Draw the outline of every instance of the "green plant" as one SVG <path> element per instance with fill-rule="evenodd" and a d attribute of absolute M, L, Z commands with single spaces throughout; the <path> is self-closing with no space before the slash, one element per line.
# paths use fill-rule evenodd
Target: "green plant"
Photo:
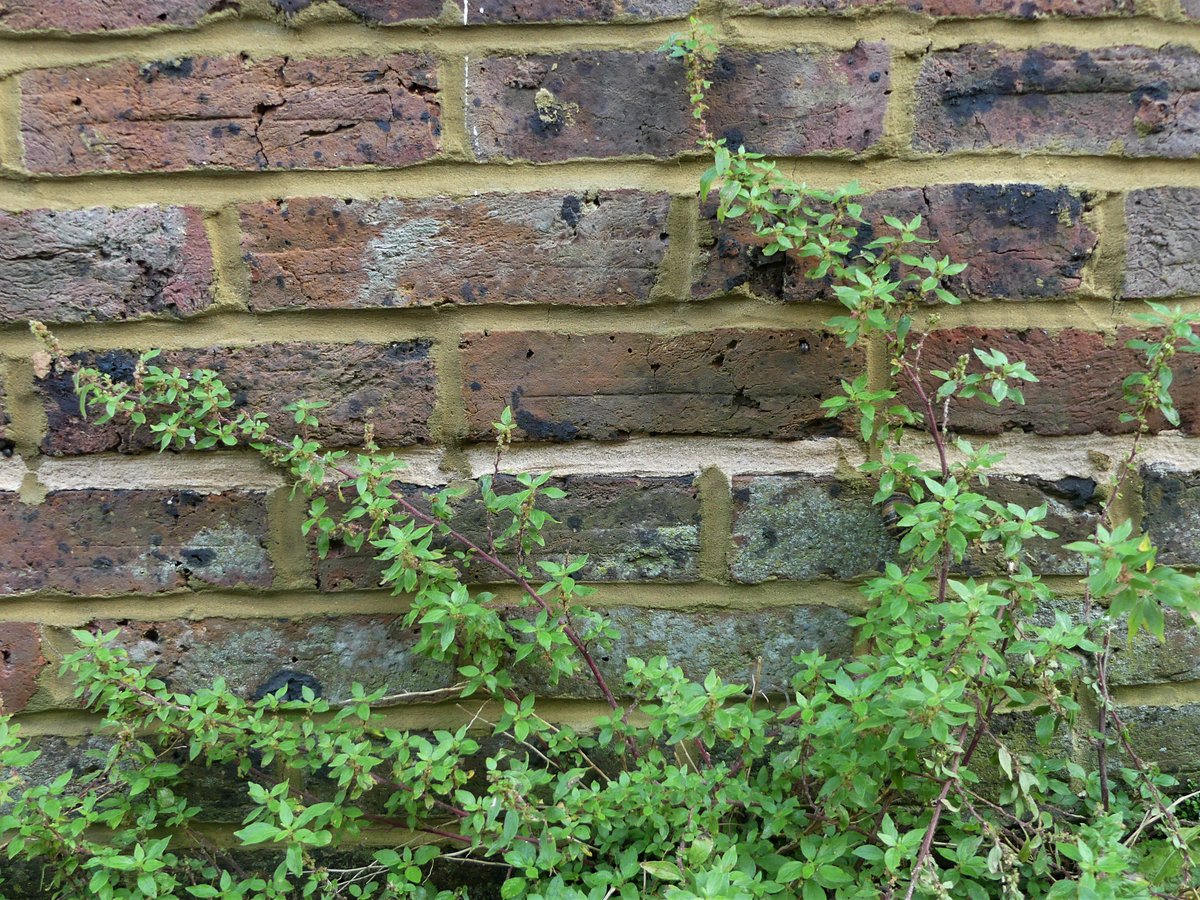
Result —
<path fill-rule="evenodd" d="M 1024 560 L 1027 541 L 1047 538 L 1044 507 L 1025 509 L 988 498 L 987 474 L 1000 455 L 954 435 L 951 415 L 961 402 L 1022 403 L 1021 384 L 1035 379 L 1022 362 L 982 348 L 942 372 L 923 369 L 915 316 L 922 305 L 958 302 L 945 283 L 963 266 L 922 253 L 921 221 L 884 217 L 869 241 L 858 240 L 863 214 L 856 187 L 821 192 L 789 180 L 768 159 L 713 139 L 704 124 L 707 67 L 716 51 L 710 32 L 695 24 L 667 48 L 686 62 L 691 100 L 714 163 L 701 187 L 719 189 L 719 218 L 744 218 L 772 252 L 805 258 L 845 309 L 828 324 L 849 343 L 875 342 L 887 347 L 893 385 L 878 389 L 861 373 L 824 402 L 830 416 L 851 416 L 873 453 L 863 468 L 900 532 L 900 557 L 862 587 L 869 608 L 857 621 L 862 651 L 847 660 L 800 655 L 786 696 L 764 698 L 713 673 L 696 683 L 663 659 L 628 659 L 622 684 L 611 684 L 596 660 L 616 635 L 575 578 L 587 562 L 538 559 L 547 518 L 537 500 L 559 496 L 545 476 L 498 477 L 514 425 L 508 411 L 499 418 L 495 473 L 480 480 L 488 534 L 474 538 L 455 525 L 460 500 L 447 490 L 418 499 L 401 489 L 402 463 L 367 440 L 362 452 L 326 451 L 310 436 L 321 404 L 294 405 L 298 436 L 274 437 L 261 414 L 240 411 L 215 373 L 164 371 L 146 353 L 127 383 L 86 367 L 73 370 L 83 409 L 150 428 L 164 448 L 247 445 L 287 471 L 310 508 L 305 527 L 323 554 L 336 541 L 377 550 L 385 584 L 408 600 L 407 622 L 420 630 L 419 652 L 456 669 L 456 695 L 477 705 L 474 726 L 423 734 L 388 727 L 377 707 L 407 699 L 357 691 L 348 702 L 237 698 L 221 681 L 192 695 L 175 692 L 99 634 L 79 632 L 80 649 L 64 663 L 114 742 L 90 773 L 32 785 L 21 773 L 33 759 L 12 722 L 0 723 L 0 763 L 9 768 L 0 827 L 9 857 L 46 861 L 51 897 L 450 897 L 427 886 L 430 868 L 451 859 L 496 872 L 502 898 L 619 898 L 1116 897 L 1182 896 L 1198 884 L 1188 843 L 1198 831 L 1167 792 L 1174 783 L 1135 755 L 1106 677 L 1117 633 L 1164 632 L 1164 610 L 1200 613 L 1195 578 L 1158 563 L 1154 546 L 1112 515 L 1154 413 L 1178 422 L 1169 394 L 1172 355 L 1200 350 L 1192 316 L 1156 305 L 1140 318 L 1156 336 L 1139 342 L 1149 366 L 1124 384 L 1135 434 L 1129 455 L 1112 478 L 1095 536 L 1071 545 L 1089 564 L 1079 616 L 1034 614 L 1055 608 L 1051 591 Z M 251 805 L 233 851 L 214 845 L 197 828 L 204 810 L 185 799 L 183 761 L 236 767 Z M 577 731 L 542 717 L 536 685 L 585 678 L 610 711 Z M 1081 696 L 1096 710 L 1095 767 L 1063 758 L 1054 742 L 1081 719 Z M 412 836 L 351 866 L 329 864 L 326 848 L 354 845 L 372 828 L 401 828 Z M 516 600 L 469 586 L 467 568 L 517 586 Z M 34 327 L 59 367 L 73 366 L 44 327 Z M 923 431 L 934 451 L 932 467 L 912 451 L 912 436 Z M 1028 721 L 1032 739 L 1019 745 L 999 725 Z M 994 578 L 961 574 L 984 558 L 998 561 Z M 263 850 L 272 862 L 248 870 L 240 850 Z"/>

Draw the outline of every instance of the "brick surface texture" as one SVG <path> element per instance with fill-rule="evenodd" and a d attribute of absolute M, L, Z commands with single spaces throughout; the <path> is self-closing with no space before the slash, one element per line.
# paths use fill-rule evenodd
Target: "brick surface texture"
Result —
<path fill-rule="evenodd" d="M 328 402 L 319 412 L 322 423 L 312 434 L 333 446 L 360 444 L 366 423 L 374 422 L 376 439 L 390 446 L 427 441 L 435 387 L 434 367 L 426 340 L 385 344 L 276 344 L 166 352 L 153 362 L 166 370 L 176 367 L 188 372 L 198 369 L 216 370 L 235 395 L 235 407 L 267 412 L 275 427 L 287 429 L 294 419 L 282 407 L 298 399 Z M 50 429 L 43 450 L 54 455 L 118 450 L 132 453 L 154 446 L 154 436 L 146 429 L 136 430 L 123 421 L 100 425 L 82 419 L 68 372 L 53 372 L 37 382 L 36 393 L 43 403 Z M 94 366 L 117 380 L 131 379 L 137 356 L 128 350 L 77 355 L 78 364 Z"/>
<path fill-rule="evenodd" d="M 568 496 L 543 503 L 554 519 L 527 565 L 588 556 L 581 573 L 621 636 L 600 665 L 620 685 L 626 657 L 664 654 L 696 678 L 709 672 L 784 692 L 796 652 L 854 653 L 857 587 L 899 556 L 897 536 L 859 464 L 869 454 L 853 417 L 829 418 L 822 403 L 865 371 L 871 390 L 888 385 L 889 351 L 879 340 L 847 350 L 825 322 L 842 312 L 832 281 L 796 252 L 767 256 L 746 215 L 718 222 L 716 195 L 698 196 L 701 130 L 687 103 L 684 66 L 654 48 L 704 6 L 679 0 L 0 0 L 0 597 L 0 705 L 37 725 L 42 784 L 107 740 L 90 737 L 58 663 L 79 627 L 119 631 L 119 645 L 184 691 L 222 676 L 247 699 L 284 688 L 344 699 L 354 682 L 393 693 L 446 687 L 455 673 L 416 654 L 405 603 L 379 584 L 383 563 L 336 540 L 323 558 L 300 529 L 305 503 L 247 448 L 157 451 L 150 429 L 83 419 L 69 369 L 37 351 L 26 322 L 45 321 L 71 359 L 131 383 L 139 353 L 157 347 L 162 368 L 214 368 L 230 387 L 235 410 L 262 411 L 285 440 L 301 434 L 352 454 L 368 437 L 407 461 L 394 486 L 419 507 L 448 485 L 462 532 L 483 543 L 490 532 L 474 478 L 492 470 L 496 422 L 507 405 L 513 414 L 511 469 L 545 472 Z M 1064 548 L 1094 531 L 1133 432 L 1120 385 L 1144 363 L 1133 348 L 1143 301 L 1200 306 L 1200 4 L 1093 0 L 730 0 L 715 18 L 719 47 L 707 96 L 711 136 L 777 159 L 780 174 L 824 191 L 854 179 L 864 186 L 857 247 L 891 232 L 882 216 L 921 217 L 922 254 L 969 264 L 948 285 L 964 302 L 935 309 L 911 298 L 925 368 L 982 371 L 975 348 L 998 349 L 1038 375 L 1019 406 L 956 401 L 949 409 L 954 436 L 1002 445 L 1008 456 L 985 490 L 995 501 L 1044 508 L 1054 538 L 1029 542 L 1026 562 L 1056 588 L 1032 616 L 1078 618 L 1079 556 Z M 1171 359 L 1178 424 L 1154 417 L 1116 510 L 1160 545 L 1159 563 L 1200 570 L 1200 353 Z M 1119 641 L 1109 673 L 1140 751 L 1188 777 L 1200 778 L 1200 631 L 1175 614 L 1162 641 Z M 196 772 L 194 796 L 217 804 L 214 822 L 241 823 L 247 810 L 230 772 Z M 571 703 L 600 699 L 585 677 L 547 685 L 521 667 L 516 683 Z M 1004 569 L 999 554 L 972 550 L 955 576 L 988 578 Z M 288 404 L 327 400 L 315 429 L 297 426 Z M 1028 715 L 996 723 L 1020 747 L 1034 740 Z M 472 589 L 511 592 L 478 564 L 466 576 Z M 1087 747 L 1084 725 L 1054 746 Z M 333 510 L 344 508 L 331 477 L 325 495 Z"/>
<path fill-rule="evenodd" d="M 13 322 L 36 317 L 51 322 L 112 321 L 151 315 L 183 317 L 205 310 L 212 301 L 212 255 L 205 236 L 201 214 L 195 209 L 172 207 L 136 207 L 122 210 L 95 208 L 76 211 L 38 211 L 14 214 L 0 213 L 0 265 L 5 277 L 0 282 L 0 321 Z"/>
<path fill-rule="evenodd" d="M 526 159 L 543 162 L 585 157 L 597 158 L 636 155 L 671 157 L 693 148 L 698 133 L 685 103 L 682 65 L 655 53 L 596 51 L 555 56 L 487 57 L 471 64 L 467 113 L 476 153 L 482 158 Z M 780 155 L 867 149 L 880 139 L 889 86 L 887 49 L 883 44 L 863 44 L 848 53 L 808 47 L 772 53 L 724 53 L 715 64 L 711 102 L 715 124 L 731 144 Z"/>
<path fill-rule="evenodd" d="M 463 341 L 465 396 L 470 431 L 484 437 L 498 408 L 510 404 L 522 436 L 534 440 L 568 441 L 585 438 L 610 440 L 634 434 L 709 434 L 787 438 L 835 432 L 839 427 L 821 411 L 820 400 L 837 387 L 839 373 L 848 371 L 860 358 L 827 333 L 722 330 L 672 337 L 625 333 L 582 335 L 546 333 L 505 333 L 469 335 Z"/>
<path fill-rule="evenodd" d="M 569 194 L 489 195 L 477 198 L 358 202 L 321 198 L 242 207 L 243 246 L 253 276 L 251 302 L 253 309 L 403 307 L 454 304 L 521 303 L 605 305 L 647 301 L 667 249 L 668 195 L 623 191 Z"/>
<path fill-rule="evenodd" d="M 402 54 L 385 58 L 350 57 L 298 59 L 279 57 L 252 61 L 245 56 L 193 57 L 140 64 L 128 62 L 79 68 L 36 71 L 23 76 L 21 126 L 26 163 L 32 171 L 61 174 L 174 171 L 198 168 L 260 169 L 324 169 L 345 166 L 404 166 L 435 156 L 442 145 L 436 67 L 429 57 Z"/>

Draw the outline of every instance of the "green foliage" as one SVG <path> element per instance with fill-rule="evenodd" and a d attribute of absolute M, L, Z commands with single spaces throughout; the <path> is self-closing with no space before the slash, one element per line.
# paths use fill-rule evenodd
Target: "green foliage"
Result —
<path fill-rule="evenodd" d="M 743 218 L 765 242 L 763 253 L 803 257 L 845 309 L 828 324 L 847 342 L 884 347 L 890 361 L 891 387 L 876 389 L 860 374 L 824 403 L 830 416 L 851 416 L 873 453 L 863 468 L 900 537 L 900 557 L 862 586 L 867 611 L 856 621 L 861 651 L 848 660 L 801 654 L 785 695 L 770 696 L 712 673 L 695 682 L 663 658 L 625 660 L 623 683 L 611 685 L 599 663 L 617 635 L 577 579 L 587 559 L 549 560 L 541 554 L 550 517 L 538 502 L 563 496 L 544 476 L 498 477 L 515 426 L 507 409 L 499 420 L 495 471 L 479 481 L 487 536 L 473 537 L 455 525 L 463 499 L 446 490 L 421 500 L 403 490 L 403 463 L 367 437 L 362 452 L 327 451 L 312 437 L 321 403 L 293 404 L 297 435 L 276 437 L 261 414 L 239 410 L 215 373 L 160 370 L 146 353 L 128 383 L 85 368 L 74 372 L 82 407 L 101 421 L 120 416 L 157 434 L 162 448 L 247 445 L 286 471 L 309 505 L 304 528 L 324 555 L 335 543 L 372 548 L 385 565 L 382 582 L 407 600 L 406 623 L 419 631 L 418 652 L 457 671 L 453 695 L 472 712 L 469 724 L 425 733 L 392 727 L 380 708 L 429 696 L 355 692 L 345 703 L 312 696 L 242 700 L 219 681 L 195 694 L 174 691 L 101 634 L 76 633 L 81 646 L 64 663 L 112 741 L 89 768 L 42 784 L 25 777 L 35 756 L 12 722 L 0 722 L 0 762 L 8 770 L 0 828 L 9 858 L 43 861 L 51 897 L 465 897 L 431 887 L 430 872 L 451 860 L 497 876 L 501 896 L 570 900 L 617 898 L 1116 898 L 1184 895 L 1198 883 L 1188 846 L 1197 833 L 1195 797 L 1171 801 L 1173 781 L 1137 757 L 1107 688 L 1113 634 L 1163 633 L 1166 610 L 1198 614 L 1196 579 L 1157 562 L 1155 547 L 1112 514 L 1155 414 L 1177 423 L 1169 392 L 1172 355 L 1200 349 L 1192 315 L 1154 305 L 1145 316 L 1147 370 L 1124 384 L 1136 430 L 1128 457 L 1103 491 L 1106 502 L 1093 538 L 1070 545 L 1087 563 L 1083 600 L 1072 615 L 1025 561 L 1028 541 L 1049 538 L 1045 506 L 1029 509 L 988 497 L 987 473 L 1002 455 L 954 435 L 951 414 L 963 403 L 1022 404 L 1021 384 L 1036 380 L 1023 363 L 982 347 L 947 370 L 924 370 L 918 324 L 935 305 L 958 303 L 946 282 L 964 267 L 922 252 L 921 221 L 884 217 L 864 243 L 857 187 L 822 192 L 793 182 L 762 156 L 708 137 L 703 121 L 706 68 L 716 53 L 711 33 L 697 25 L 668 48 L 686 61 L 693 104 L 713 163 L 701 188 L 718 190 L 720 219 Z M 236 770 L 250 807 L 230 849 L 204 836 L 204 811 L 183 789 L 199 765 Z M 538 693 L 562 679 L 585 685 L 610 708 L 582 730 L 551 720 Z M 351 866 L 330 864 L 327 851 L 399 829 L 406 835 Z M 1090 766 L 1062 749 L 1085 707 L 1096 712 Z M 479 571 L 516 589 L 501 597 L 465 576 Z M 60 366 L 72 365 L 45 329 L 34 326 Z M 935 462 L 916 451 L 922 432 Z"/>

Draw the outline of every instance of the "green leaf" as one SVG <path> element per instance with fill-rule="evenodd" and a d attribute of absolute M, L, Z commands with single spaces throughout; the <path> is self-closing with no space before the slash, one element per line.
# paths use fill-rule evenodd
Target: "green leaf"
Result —
<path fill-rule="evenodd" d="M 679 869 L 675 864 L 665 860 L 659 860 L 655 861 L 642 861 L 640 864 L 642 869 L 653 877 L 661 881 L 673 882 L 682 881 L 682 875 Z"/>

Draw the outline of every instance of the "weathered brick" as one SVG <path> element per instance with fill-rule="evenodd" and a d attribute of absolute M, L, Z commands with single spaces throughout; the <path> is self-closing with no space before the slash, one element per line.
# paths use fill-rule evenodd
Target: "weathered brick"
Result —
<path fill-rule="evenodd" d="M 1120 328 L 1115 337 L 1071 328 L 1052 333 L 1044 329 L 1009 330 L 969 327 L 932 331 L 924 345 L 922 361 L 926 369 L 952 368 L 959 356 L 968 355 L 973 360 L 970 372 L 981 368 L 971 348 L 1002 350 L 1010 360 L 1024 360 L 1039 382 L 1021 384 L 1026 402 L 1024 406 L 1008 404 L 993 408 L 975 400 L 953 405 L 951 415 L 953 427 L 962 433 L 994 434 L 1010 430 L 1024 430 L 1043 435 L 1085 434 L 1096 430 L 1105 434 L 1128 433 L 1134 425 L 1120 422 L 1119 416 L 1130 409 L 1122 398 L 1121 383 L 1129 373 L 1145 369 L 1142 353 L 1125 348 L 1126 341 L 1142 335 L 1137 329 Z M 1175 377 L 1172 392 L 1181 415 L 1183 430 L 1194 434 L 1200 427 L 1200 358 L 1186 353 L 1173 359 Z M 912 391 L 905 386 L 906 401 L 911 405 L 917 402 Z M 1156 429 L 1166 426 L 1160 419 L 1153 424 Z"/>
<path fill-rule="evenodd" d="M 1143 489 L 1143 528 L 1160 549 L 1159 558 L 1164 563 L 1183 565 L 1200 565 L 1200 473 L 1180 471 L 1160 465 L 1142 467 Z"/>
<path fill-rule="evenodd" d="M 669 157 L 695 149 L 697 133 L 686 102 L 682 65 L 655 52 L 579 51 L 560 55 L 494 56 L 470 60 L 467 116 L 475 150 L 479 158 L 520 158 L 543 162 L 575 158 L 638 155 Z M 845 53 L 810 47 L 763 53 L 726 51 L 713 69 L 710 118 L 715 130 L 735 146 L 744 142 L 750 148 L 779 156 L 866 149 L 880 140 L 889 87 L 887 46 L 863 43 Z"/>
<path fill-rule="evenodd" d="M 1112 686 L 1151 684 L 1175 681 L 1189 681 L 1200 680 L 1200 631 L 1189 617 L 1168 610 L 1166 617 L 1167 624 L 1163 641 L 1142 631 L 1131 645 L 1120 632 L 1112 644 L 1113 659 L 1109 667 L 1109 681 Z"/>
<path fill-rule="evenodd" d="M 368 22 L 386 24 L 395 24 L 420 19 L 436 19 L 442 11 L 443 3 L 439 0 L 339 0 L 339 5 Z M 271 0 L 272 6 L 288 14 L 293 14 L 308 8 L 321 0 Z"/>
<path fill-rule="evenodd" d="M 615 476 L 566 476 L 550 482 L 568 492 L 564 500 L 539 500 L 539 506 L 559 521 L 543 530 L 546 546 L 536 557 L 555 561 L 587 554 L 590 560 L 578 577 L 590 581 L 690 581 L 698 578 L 700 506 L 696 486 L 692 478 L 642 478 Z M 318 586 L 324 590 L 377 587 L 384 565 L 374 560 L 371 548 L 358 552 L 336 545 L 325 560 L 314 559 Z M 456 502 L 455 527 L 478 543 L 486 540 L 487 526 L 475 488 Z M 473 568 L 473 576 L 485 581 L 503 579 L 484 564 Z M 495 488 L 503 494 L 517 489 L 511 478 L 499 479 Z M 409 491 L 423 508 L 428 508 L 420 498 L 421 491 L 414 488 Z"/>
<path fill-rule="evenodd" d="M 667 245 L 668 195 L 625 191 L 604 191 L 588 194 L 493 194 L 461 199 L 354 201 L 322 198 L 249 205 L 242 208 L 243 247 L 252 272 L 251 306 L 257 311 L 302 306 L 312 308 L 407 307 L 443 304 L 526 303 L 601 305 L 645 301 L 653 288 Z"/>
<path fill-rule="evenodd" d="M 1200 190 L 1174 187 L 1133 191 L 1127 196 L 1126 205 L 1127 242 L 1126 247 L 1126 267 L 1123 293 L 1130 297 L 1164 297 L 1200 294 Z"/>
<path fill-rule="evenodd" d="M 35 623 L 7 622 L 0 624 L 0 712 L 7 714 L 17 713 L 24 709 L 37 690 L 39 677 L 47 662 L 42 652 L 42 639 L 40 627 Z"/>
<path fill-rule="evenodd" d="M 897 541 L 885 526 L 880 510 L 871 503 L 873 491 L 868 485 L 804 475 L 782 475 L 774 476 L 741 476 L 733 478 L 733 550 L 729 561 L 733 580 L 749 584 L 775 579 L 807 580 L 822 577 L 850 578 L 874 574 L 897 555 Z"/>
<path fill-rule="evenodd" d="M 305 685 L 332 701 L 347 697 L 355 681 L 370 691 L 382 688 L 390 694 L 430 690 L 448 686 L 456 679 L 452 668 L 413 653 L 418 629 L 403 627 L 403 615 L 350 615 L 301 619 L 100 621 L 94 627 L 119 631 L 116 645 L 126 647 L 138 664 L 153 663 L 175 691 L 193 691 L 209 685 L 219 674 L 236 694 L 252 698 L 286 688 L 295 700 Z M 664 655 L 683 668 L 689 677 L 701 679 L 714 668 L 726 679 L 748 681 L 757 674 L 760 689 L 783 690 L 789 681 L 792 656 L 807 650 L 818 650 L 834 657 L 849 654 L 854 642 L 847 612 L 826 606 L 797 606 L 758 610 L 662 610 L 618 606 L 602 611 L 622 633 L 610 652 L 599 653 L 596 660 L 614 689 L 621 690 L 626 658 Z M 551 687 L 534 666 L 517 672 L 522 683 L 548 697 L 593 697 L 598 693 L 586 674 Z"/>
<path fill-rule="evenodd" d="M 173 171 L 209 167 L 240 169 L 319 169 L 361 165 L 405 166 L 433 157 L 440 148 L 440 112 L 435 64 L 426 56 L 398 54 L 387 57 L 275 58 L 252 61 L 243 56 L 185 58 L 140 65 L 132 62 L 33 71 L 21 77 L 22 104 L 21 125 L 27 166 L 33 171 L 60 174 L 112 171 Z"/>
<path fill-rule="evenodd" d="M 770 476 L 740 476 L 733 479 L 733 551 L 730 562 L 732 577 L 739 582 L 756 583 L 772 579 L 807 580 L 823 577 L 851 578 L 874 574 L 888 561 L 899 557 L 896 536 L 887 529 L 881 509 L 872 503 L 874 485 L 806 475 L 774 475 Z M 1099 513 L 1094 481 L 1069 477 L 1056 482 L 1030 478 L 992 478 L 984 493 L 996 501 L 1032 508 L 1046 503 L 1048 510 L 1043 526 L 1058 534 L 1058 538 L 1032 540 L 1025 546 L 1031 568 L 1042 574 L 1079 574 L 1083 570 L 1076 555 L 1062 549 L 1063 544 L 1089 536 Z M 961 568 L 962 575 L 972 574 L 1000 566 L 997 558 L 975 553 Z"/>
<path fill-rule="evenodd" d="M 217 371 L 235 396 L 235 407 L 267 413 L 279 436 L 294 434 L 293 418 L 282 408 L 297 399 L 324 400 L 331 404 L 317 412 L 321 425 L 311 433 L 332 447 L 361 445 L 365 424 L 374 423 L 376 440 L 387 446 L 427 441 L 434 402 L 435 374 L 427 340 L 381 344 L 304 344 L 280 343 L 164 352 L 154 363 L 166 369 L 176 366 L 185 371 L 203 367 Z M 43 446 L 44 453 L 59 455 L 115 450 L 133 452 L 156 446 L 152 435 L 145 427 L 135 433 L 127 423 L 97 425 L 81 418 L 70 374 L 56 370 L 36 382 L 36 391 L 43 398 L 49 427 Z M 73 358 L 78 364 L 94 366 L 121 381 L 131 378 L 136 355 L 127 351 L 76 354 Z"/>
<path fill-rule="evenodd" d="M 358 681 L 370 690 L 385 686 L 390 692 L 418 691 L 447 686 L 454 671 L 412 652 L 417 632 L 403 626 L 403 614 L 328 616 L 299 619 L 235 619 L 225 618 L 99 621 L 94 626 L 103 631 L 120 630 L 115 643 L 127 649 L 136 664 L 156 663 L 156 673 L 178 691 L 193 691 L 208 686 L 219 674 L 233 692 L 245 697 L 258 697 L 285 687 L 297 700 L 304 685 L 321 695 L 334 699 L 349 696 L 351 683 Z"/>
<path fill-rule="evenodd" d="M 274 572 L 267 554 L 265 496 L 259 492 L 230 491 L 222 494 L 123 490 L 74 490 L 51 492 L 40 505 L 24 505 L 15 494 L 0 494 L 0 527 L 8 537 L 0 546 L 0 594 L 11 595 L 41 590 L 78 595 L 155 592 L 205 585 L 228 587 L 270 587 Z"/>
<path fill-rule="evenodd" d="M 1017 477 L 989 477 L 989 485 L 979 491 L 1001 503 L 1014 503 L 1028 510 L 1046 504 L 1047 516 L 1038 524 L 1058 535 L 1051 539 L 1033 539 L 1025 544 L 1026 561 L 1035 572 L 1044 575 L 1081 575 L 1086 571 L 1079 554 L 1062 549 L 1067 543 L 1085 539 L 1094 533 L 1099 517 L 1102 499 L 1096 492 L 1096 482 L 1090 478 L 1070 477 L 1050 481 L 1032 476 Z M 972 562 L 976 565 L 989 563 L 986 559 L 976 558 Z M 997 558 L 991 564 L 1000 565 Z"/>
<path fill-rule="evenodd" d="M 1033 19 L 1047 17 L 1088 17 L 1112 15 L 1132 15 L 1135 10 L 1133 0 L 738 0 L 742 8 L 772 10 L 791 9 L 816 13 L 845 13 L 863 9 L 880 9 L 897 8 L 937 18 L 952 18 L 997 17 L 1021 19 Z"/>
<path fill-rule="evenodd" d="M 117 210 L 101 208 L 69 211 L 36 210 L 22 213 L 0 213 L 0 321 L 9 322 L 33 318 L 54 322 L 69 322 L 122 320 L 149 314 L 189 316 L 211 305 L 212 257 L 198 209 L 148 206 Z"/>
<path fill-rule="evenodd" d="M 6 431 L 11 422 L 8 410 L 7 398 L 4 381 L 3 373 L 0 373 L 0 458 L 6 458 L 12 455 L 14 447 L 13 443 L 7 436 Z"/>
<path fill-rule="evenodd" d="M 1083 269 L 1096 250 L 1098 237 L 1085 221 L 1090 200 L 1063 188 L 1048 188 L 1031 184 L 997 185 L 958 184 L 884 191 L 861 198 L 868 222 L 880 222 L 885 214 L 907 219 L 920 214 L 924 221 L 923 235 L 937 242 L 930 251 L 969 265 L 967 270 L 947 283 L 963 298 L 1041 299 L 1071 294 L 1080 287 Z M 760 252 L 763 242 L 743 218 L 717 223 L 715 200 L 705 205 L 705 221 L 712 234 L 692 289 L 696 296 L 720 295 L 744 286 L 754 294 L 790 302 L 833 299 L 826 280 L 814 281 L 804 276 L 813 268 L 809 259 L 781 253 L 765 258 Z M 875 236 L 872 226 L 860 226 L 859 243 L 866 244 Z"/>
<path fill-rule="evenodd" d="M 1125 706 L 1118 710 L 1128 729 L 1129 739 L 1138 755 L 1148 762 L 1156 762 L 1165 772 L 1190 774 L 1200 772 L 1200 703 L 1190 703 L 1177 706 Z"/>
<path fill-rule="evenodd" d="M 486 438 L 499 409 L 511 404 L 522 437 L 534 440 L 615 439 L 634 434 L 710 434 L 786 438 L 838 432 L 838 423 L 825 417 L 819 403 L 839 389 L 839 379 L 862 370 L 862 356 L 831 335 L 809 331 L 724 329 L 676 336 L 629 333 L 578 335 L 537 332 L 504 332 L 466 335 L 462 343 L 465 379 L 464 396 L 471 435 Z"/>
<path fill-rule="evenodd" d="M 1200 54 L 1190 48 L 1171 46 L 1157 49 L 1129 46 L 1084 51 L 1055 44 L 1028 50 L 1006 50 L 993 45 L 969 45 L 928 55 L 918 79 L 915 148 L 932 151 L 1007 149 L 1021 153 L 1046 150 L 1076 154 L 1119 155 L 1129 157 L 1191 157 L 1200 152 Z"/>
<path fill-rule="evenodd" d="M 41 0 L 5 0 L 0 6 L 0 31 L 28 31 L 51 30 L 75 33 L 115 31 L 166 26 L 185 27 L 195 25 L 207 14 L 236 6 L 225 0 L 67 0 L 55 3 L 46 3 Z"/>
<path fill-rule="evenodd" d="M 1200 0 L 1182 0 L 1182 11 L 1185 16 L 1194 19 L 1200 19 Z"/>
<path fill-rule="evenodd" d="M 602 21 L 641 22 L 684 17 L 695 9 L 697 0 L 584 0 L 483 0 L 469 3 L 468 24 L 491 23 L 512 24 L 542 22 L 583 22 Z"/>
<path fill-rule="evenodd" d="M 34 31 L 51 30 L 72 33 L 105 32 L 167 27 L 184 28 L 197 25 L 207 15 L 228 10 L 239 12 L 242 4 L 236 0 L 78 0 L 49 4 L 41 0 L 6 0 L 0 7 L 0 31 Z M 340 0 L 339 5 L 365 21 L 387 24 L 437 18 L 443 7 L 441 0 Z M 270 9 L 291 16 L 309 7 L 320 0 L 270 0 Z"/>

